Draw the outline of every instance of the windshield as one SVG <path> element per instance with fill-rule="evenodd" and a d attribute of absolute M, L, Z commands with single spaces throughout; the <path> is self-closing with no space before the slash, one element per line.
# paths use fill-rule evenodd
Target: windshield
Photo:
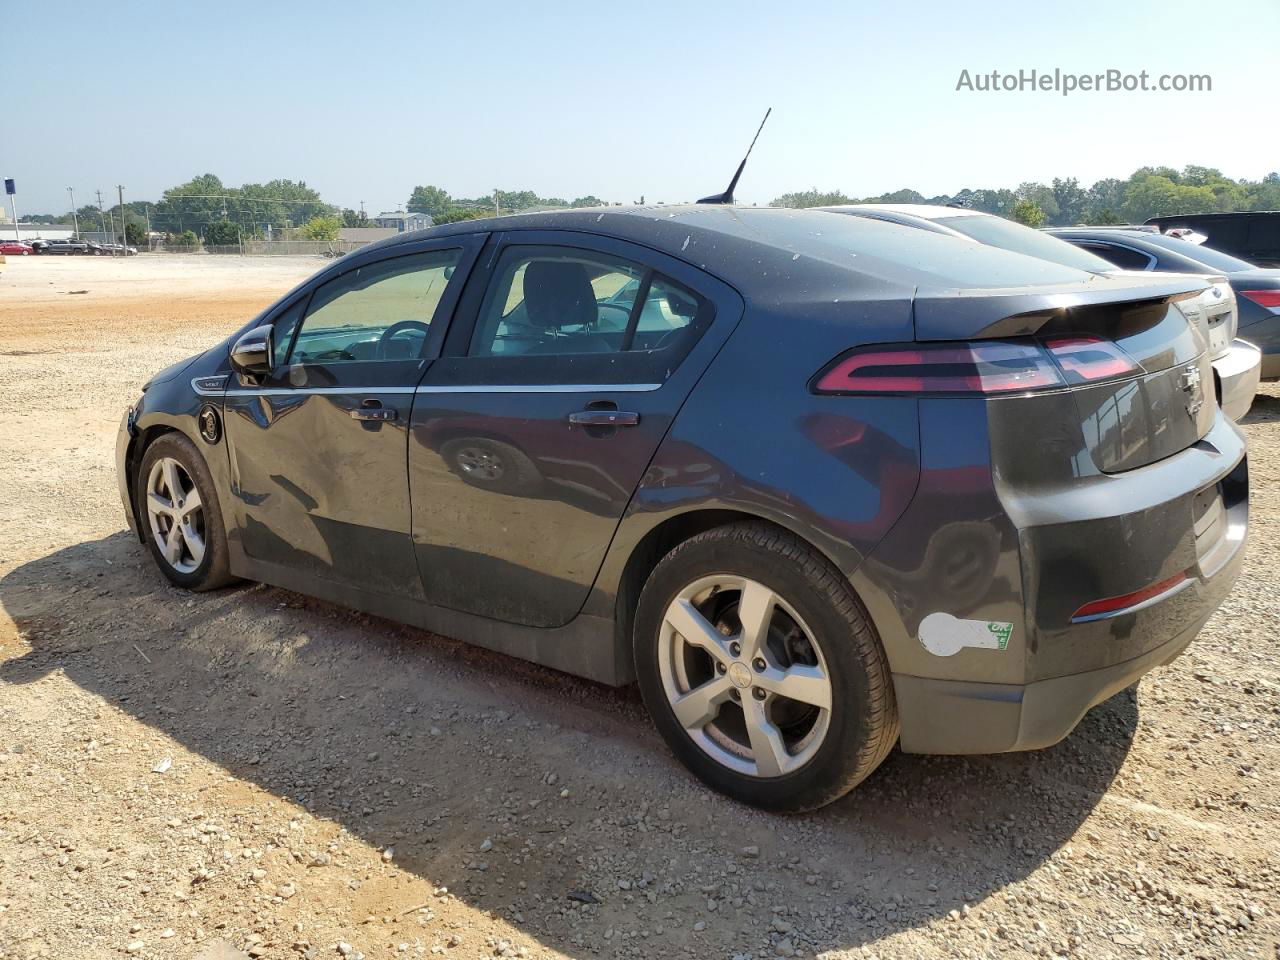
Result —
<path fill-rule="evenodd" d="M 1176 237 L 1160 234 L 1153 234 L 1144 237 L 1144 240 L 1196 261 L 1214 269 L 1226 272 L 1232 272 L 1257 269 L 1255 265 L 1215 249 L 1201 245 Z"/>
<path fill-rule="evenodd" d="M 994 216 L 963 215 L 939 218 L 934 221 L 955 230 L 979 242 L 1089 272 L 1114 272 L 1115 266 L 1104 259 L 1057 238 L 1028 227 Z"/>

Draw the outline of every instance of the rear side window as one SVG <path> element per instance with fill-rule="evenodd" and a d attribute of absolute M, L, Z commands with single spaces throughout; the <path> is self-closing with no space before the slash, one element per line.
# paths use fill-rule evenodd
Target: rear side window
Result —
<path fill-rule="evenodd" d="M 1148 270 L 1152 263 L 1152 258 L 1141 252 L 1127 248 L 1115 246 L 1108 244 L 1079 244 L 1085 249 L 1096 254 L 1122 269 L 1131 270 Z"/>
<path fill-rule="evenodd" d="M 533 366 L 536 358 L 562 358 L 573 361 L 574 379 L 582 381 L 593 356 L 603 361 L 596 365 L 605 379 L 622 377 L 621 383 L 641 377 L 661 382 L 711 321 L 712 307 L 703 296 L 641 264 L 607 254 L 567 247 L 509 246 L 500 257 L 481 306 L 468 353 L 469 357 L 528 361 L 524 366 Z"/>

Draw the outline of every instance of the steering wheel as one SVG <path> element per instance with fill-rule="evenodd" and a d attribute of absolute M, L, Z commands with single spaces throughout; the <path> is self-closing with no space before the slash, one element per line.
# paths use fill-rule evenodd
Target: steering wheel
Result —
<path fill-rule="evenodd" d="M 415 320 L 403 320 L 392 324 L 383 331 L 377 343 L 377 354 L 379 359 L 387 359 L 387 351 L 391 342 L 396 336 L 409 330 L 421 331 L 424 342 L 429 331 L 429 327 L 427 323 Z"/>

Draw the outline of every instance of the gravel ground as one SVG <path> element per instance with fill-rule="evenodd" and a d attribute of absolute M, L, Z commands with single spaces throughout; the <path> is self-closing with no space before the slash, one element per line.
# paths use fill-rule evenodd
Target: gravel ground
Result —
<path fill-rule="evenodd" d="M 1253 526 L 1244 578 L 1186 655 L 1090 713 L 1066 742 L 1040 753 L 964 758 L 893 757 L 851 796 L 811 816 L 781 819 L 738 806 L 702 789 L 671 759 L 630 690 L 611 690 L 277 589 L 249 585 L 204 596 L 171 590 L 124 530 L 111 456 L 122 409 L 152 371 L 210 344 L 319 265 L 317 261 L 142 257 L 126 262 L 28 257 L 0 271 L 0 958 L 485 957 L 661 958 L 876 957 L 1280 957 L 1280 775 L 1276 771 L 1280 678 L 1276 665 L 1280 388 L 1268 384 L 1245 424 L 1251 447 Z"/>

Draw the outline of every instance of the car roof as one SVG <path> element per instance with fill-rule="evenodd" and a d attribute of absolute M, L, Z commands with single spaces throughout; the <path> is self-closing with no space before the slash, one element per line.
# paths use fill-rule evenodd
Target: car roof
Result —
<path fill-rule="evenodd" d="M 573 231 L 640 244 L 688 263 L 730 284 L 745 296 L 770 301 L 806 302 L 912 296 L 918 291 L 984 288 L 1075 282 L 1090 275 L 1080 271 L 996 248 L 879 220 L 809 209 L 690 204 L 665 206 L 606 207 L 512 215 L 460 222 L 397 234 L 363 249 L 386 249 L 424 239 L 488 232 Z"/>

